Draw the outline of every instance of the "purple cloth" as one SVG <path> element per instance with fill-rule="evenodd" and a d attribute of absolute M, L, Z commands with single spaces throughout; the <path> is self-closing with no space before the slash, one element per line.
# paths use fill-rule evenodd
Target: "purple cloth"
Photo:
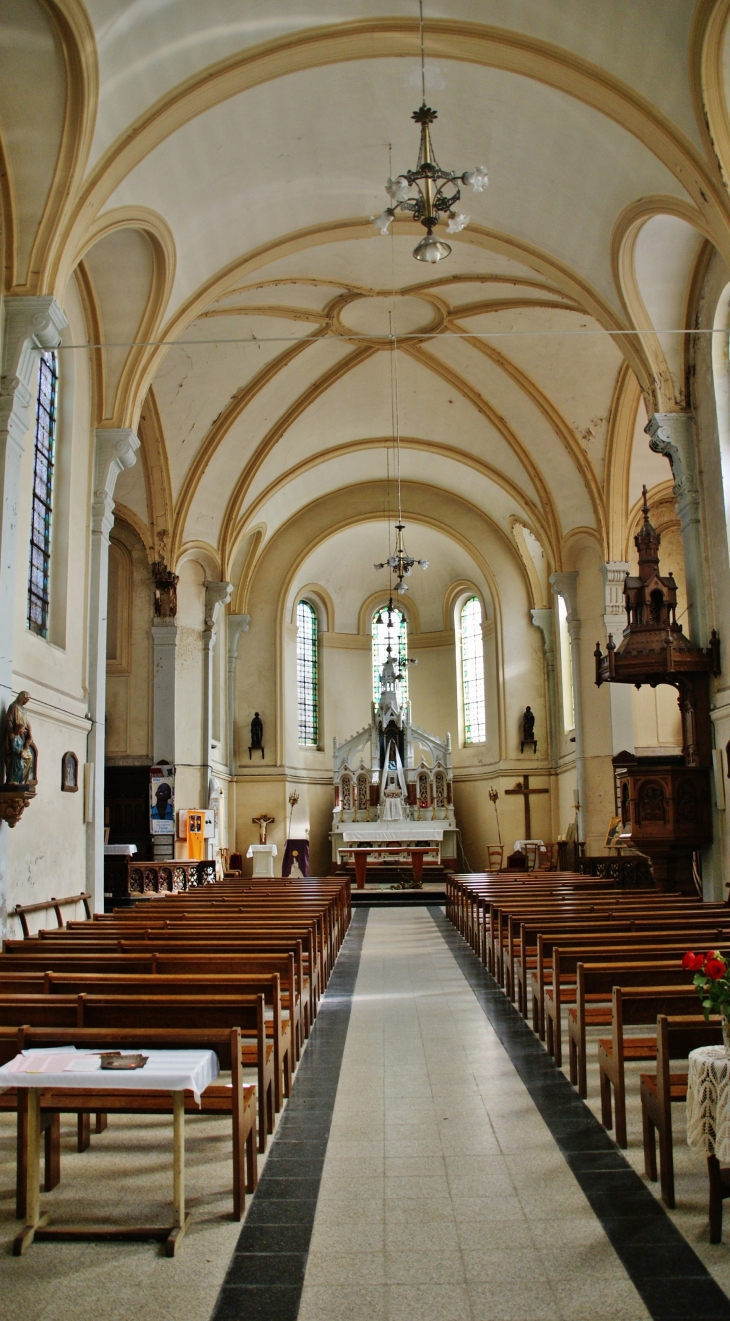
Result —
<path fill-rule="evenodd" d="M 296 850 L 298 867 L 304 877 L 309 875 L 309 839 L 287 839 L 282 865 L 282 877 L 290 877 L 294 859 L 293 855 Z"/>

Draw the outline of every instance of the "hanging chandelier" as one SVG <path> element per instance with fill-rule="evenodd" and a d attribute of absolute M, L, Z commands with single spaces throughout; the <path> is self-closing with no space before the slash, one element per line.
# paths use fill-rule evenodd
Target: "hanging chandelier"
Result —
<path fill-rule="evenodd" d="M 437 111 L 425 104 L 425 76 L 422 45 L 422 79 L 424 90 L 424 99 L 420 108 L 411 116 L 421 127 L 420 149 L 416 168 L 388 180 L 385 187 L 392 203 L 372 222 L 382 235 L 386 235 L 398 209 L 408 212 L 427 229 L 427 235 L 414 247 L 413 256 L 418 260 L 435 263 L 447 257 L 452 248 L 447 242 L 432 235 L 443 216 L 448 216 L 446 231 L 453 234 L 462 231 L 469 222 L 470 216 L 454 209 L 461 197 L 460 184 L 471 187 L 474 192 L 481 193 L 488 184 L 488 175 L 485 166 L 458 174 L 442 169 L 435 158 L 431 141 L 430 127 L 437 118 Z"/>
<path fill-rule="evenodd" d="M 388 567 L 391 572 L 391 576 L 397 580 L 396 593 L 404 594 L 409 590 L 404 578 L 410 575 L 414 566 L 418 565 L 425 570 L 429 567 L 429 560 L 412 558 L 407 552 L 404 543 L 403 534 L 406 526 L 401 522 L 395 524 L 396 536 L 396 544 L 395 551 L 383 562 L 374 564 L 374 568 L 378 570 Z"/>

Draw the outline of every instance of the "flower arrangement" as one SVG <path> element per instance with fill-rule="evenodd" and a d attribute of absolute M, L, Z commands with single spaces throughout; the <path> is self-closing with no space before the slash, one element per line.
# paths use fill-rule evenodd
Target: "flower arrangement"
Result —
<path fill-rule="evenodd" d="M 730 1022 L 730 980 L 728 960 L 717 950 L 711 950 L 704 954 L 696 954 L 689 950 L 682 959 L 682 968 L 694 972 L 693 983 L 698 991 L 705 1018 L 709 1019 L 711 1013 L 718 1013 Z"/>

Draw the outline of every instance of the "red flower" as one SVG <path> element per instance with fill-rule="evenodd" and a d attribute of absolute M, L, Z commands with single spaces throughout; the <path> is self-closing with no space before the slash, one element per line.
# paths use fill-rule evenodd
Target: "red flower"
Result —
<path fill-rule="evenodd" d="M 704 955 L 697 955 L 692 951 L 688 951 L 684 956 L 682 960 L 682 968 L 694 972 L 702 970 L 704 962 Z"/>
<path fill-rule="evenodd" d="M 720 980 L 725 974 L 727 966 L 723 958 L 717 956 L 716 952 L 709 951 L 705 963 L 705 972 L 708 977 L 713 980 Z"/>

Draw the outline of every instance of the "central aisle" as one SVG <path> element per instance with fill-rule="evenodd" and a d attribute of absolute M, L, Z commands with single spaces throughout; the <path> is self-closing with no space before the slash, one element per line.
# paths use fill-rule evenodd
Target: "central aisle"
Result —
<path fill-rule="evenodd" d="M 370 909 L 320 1189 L 298 1321 L 553 1321 L 641 1321 L 649 1315 L 427 909 Z"/>

